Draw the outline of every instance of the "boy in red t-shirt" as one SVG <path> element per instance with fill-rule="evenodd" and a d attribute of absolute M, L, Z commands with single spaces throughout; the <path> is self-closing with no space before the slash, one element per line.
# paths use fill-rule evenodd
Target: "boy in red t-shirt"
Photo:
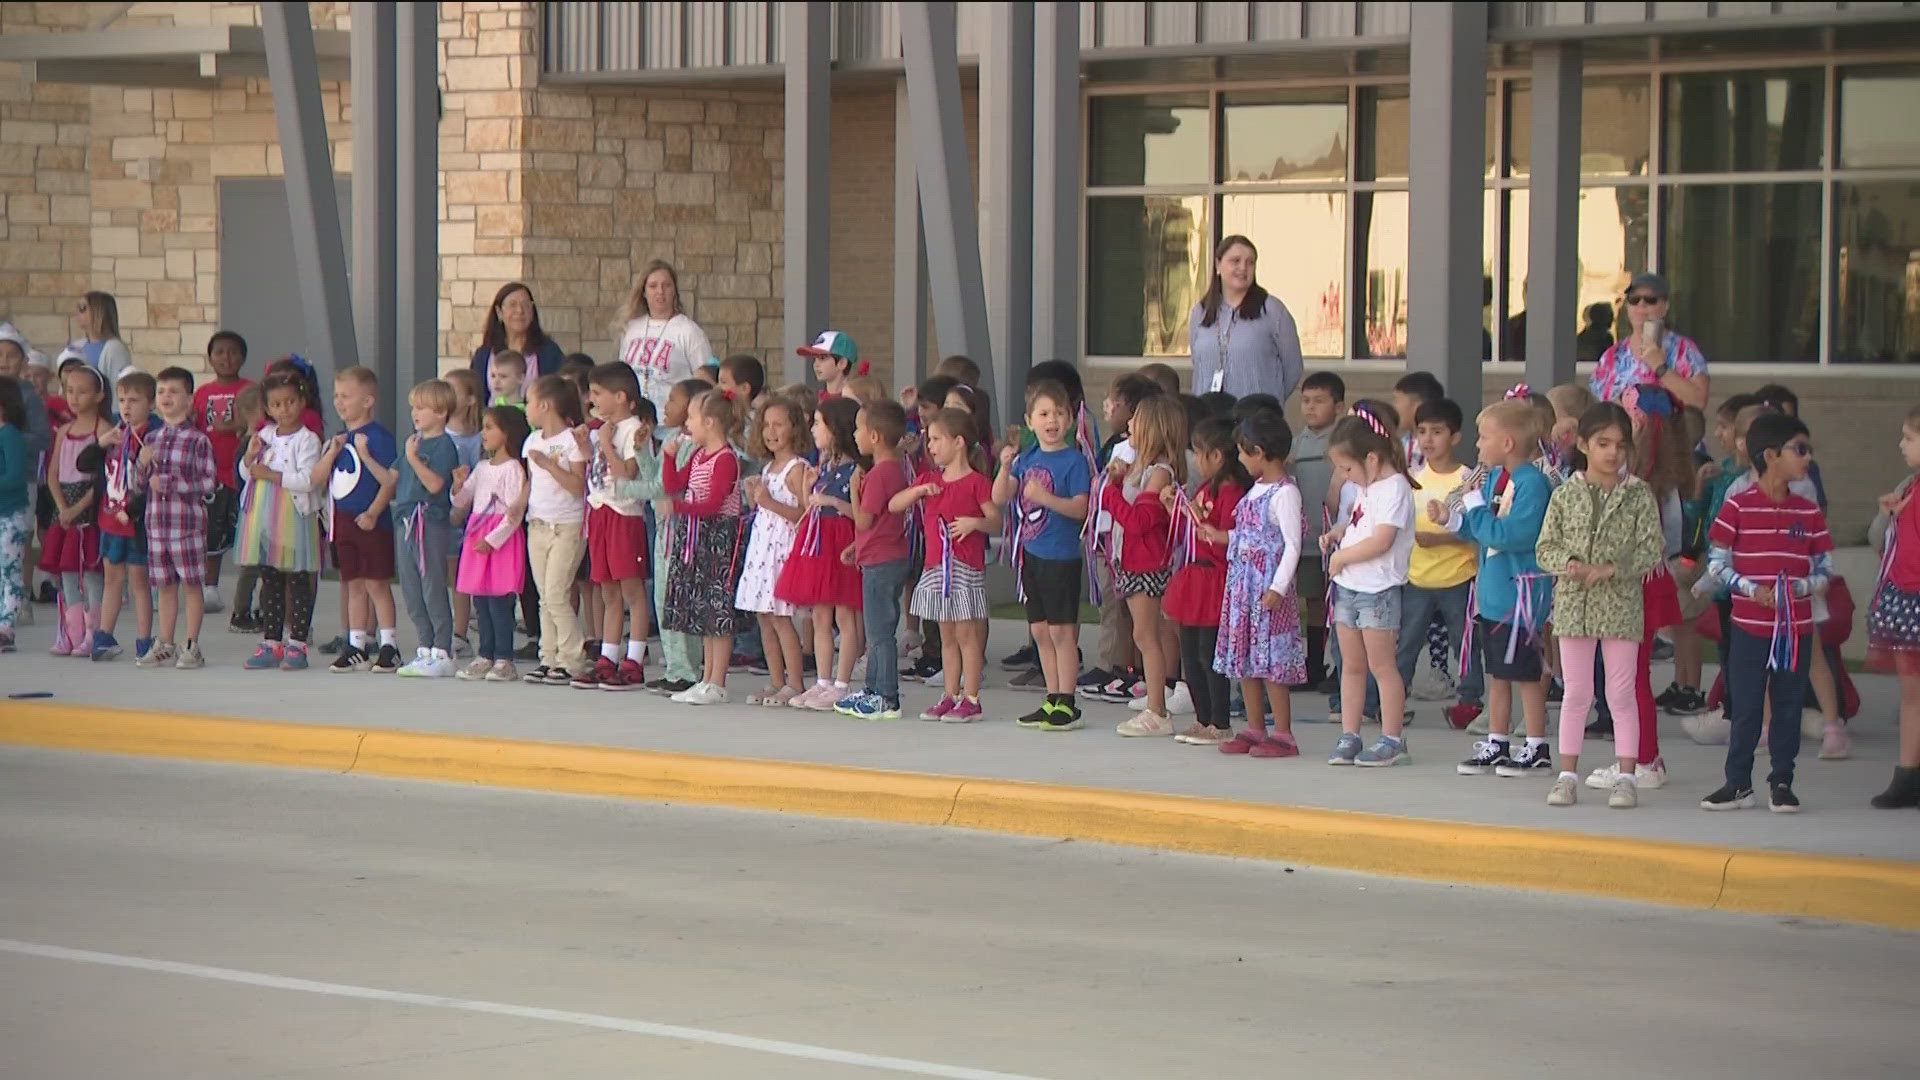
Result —
<path fill-rule="evenodd" d="M 237 462 L 245 432 L 235 404 L 239 393 L 253 383 L 238 376 L 247 356 L 247 344 L 242 336 L 230 330 L 219 330 L 210 339 L 206 354 L 215 379 L 198 387 L 193 396 L 191 418 L 193 425 L 205 433 L 212 444 L 217 484 L 208 510 L 204 597 L 206 612 L 216 613 L 224 607 L 218 589 L 223 557 L 233 545 L 238 518 L 239 480 Z M 242 615 L 251 621 L 251 612 L 235 612 L 233 628 L 253 630 L 252 625 L 242 627 Z"/>
<path fill-rule="evenodd" d="M 1777 813 L 1795 813 L 1802 807 L 1791 789 L 1801 738 L 1800 717 L 1807 688 L 1807 676 L 1815 640 L 1810 598 L 1825 589 L 1832 572 L 1832 542 L 1817 504 L 1788 490 L 1790 484 L 1807 476 L 1811 459 L 1807 427 L 1796 418 L 1772 412 L 1753 419 L 1744 442 L 1757 479 L 1753 486 L 1727 498 L 1710 528 L 1708 571 L 1732 591 L 1731 628 L 1727 645 L 1726 680 L 1733 711 L 1724 785 L 1700 803 L 1705 810 L 1731 810 L 1753 806 L 1752 770 L 1767 705 L 1771 704 L 1769 808 Z"/>
<path fill-rule="evenodd" d="M 862 407 L 856 417 L 855 438 L 857 449 L 874 463 L 867 471 L 855 475 L 852 492 L 856 538 L 849 555 L 861 570 L 868 667 L 864 692 L 844 699 L 835 706 L 839 713 L 866 719 L 895 719 L 901 715 L 897 636 L 905 585 L 911 572 L 909 532 L 902 514 L 892 511 L 891 503 L 909 484 L 900 444 L 906 431 L 906 410 L 897 402 L 880 401 Z"/>

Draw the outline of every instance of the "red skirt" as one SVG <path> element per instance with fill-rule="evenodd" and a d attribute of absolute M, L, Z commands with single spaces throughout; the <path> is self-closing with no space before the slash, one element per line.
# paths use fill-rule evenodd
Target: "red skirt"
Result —
<path fill-rule="evenodd" d="M 100 550 L 101 532 L 97 524 L 63 525 L 56 522 L 45 530 L 42 539 L 42 549 L 38 569 L 48 573 L 90 572 L 101 568 Z"/>
<path fill-rule="evenodd" d="M 1643 581 L 1644 634 L 1650 638 L 1655 631 L 1682 623 L 1683 617 L 1679 604 L 1677 585 L 1672 575 L 1663 564 L 1650 573 Z"/>
<path fill-rule="evenodd" d="M 777 600 L 799 606 L 824 606 L 847 607 L 857 610 L 863 609 L 862 575 L 857 566 L 842 561 L 841 554 L 854 543 L 855 526 L 848 517 L 815 515 L 802 521 L 797 531 L 793 548 L 775 583 L 774 595 Z"/>
<path fill-rule="evenodd" d="M 1198 627 L 1216 627 L 1220 625 L 1226 577 L 1225 564 L 1202 560 L 1185 565 L 1173 576 L 1163 601 L 1162 610 L 1165 615 L 1180 625 Z"/>

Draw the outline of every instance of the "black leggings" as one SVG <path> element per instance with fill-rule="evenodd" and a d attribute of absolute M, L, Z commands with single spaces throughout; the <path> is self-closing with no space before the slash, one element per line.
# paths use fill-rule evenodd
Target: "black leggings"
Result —
<path fill-rule="evenodd" d="M 1231 690 L 1228 679 L 1214 670 L 1213 663 L 1218 635 L 1218 626 L 1195 627 L 1182 625 L 1178 631 L 1181 666 L 1194 703 L 1197 720 L 1206 725 L 1223 731 L 1230 729 Z"/>
<path fill-rule="evenodd" d="M 309 640 L 314 603 L 316 574 L 309 572 L 287 572 L 263 566 L 259 568 L 260 629 L 263 639 L 270 642 L 281 640 L 284 631 L 285 640 L 304 644 Z"/>

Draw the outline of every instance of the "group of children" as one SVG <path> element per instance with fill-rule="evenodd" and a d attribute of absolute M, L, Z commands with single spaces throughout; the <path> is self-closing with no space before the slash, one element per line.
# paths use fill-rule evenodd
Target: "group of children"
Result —
<path fill-rule="evenodd" d="M 1458 460 L 1468 418 L 1430 375 L 1409 374 L 1386 401 L 1348 402 L 1339 376 L 1315 372 L 1300 387 L 1304 427 L 1296 434 L 1270 396 L 1180 395 L 1177 375 L 1160 364 L 1119 379 L 1104 401 L 1102 442 L 1072 364 L 1036 364 L 1024 386 L 1024 422 L 998 439 L 976 365 L 957 356 L 899 402 L 859 371 L 852 339 L 832 331 L 804 348 L 820 385 L 768 390 L 761 362 L 743 354 L 650 398 L 628 365 L 571 360 L 562 374 L 538 376 L 514 353 L 495 355 L 486 387 L 465 370 L 412 387 L 404 442 L 377 421 L 379 382 L 365 367 L 338 372 L 331 393 L 344 430 L 323 441 L 313 369 L 295 356 L 273 364 L 258 388 L 237 379 L 246 343 L 223 331 L 208 348 L 226 406 L 196 405 L 193 375 L 180 368 L 108 382 L 82 360 L 59 371 L 65 417 L 37 465 L 26 443 L 22 382 L 0 379 L 0 647 L 11 647 L 32 482 L 43 475 L 55 509 L 38 565 L 58 581 L 57 654 L 114 659 L 123 596 L 135 607 L 137 665 L 198 667 L 204 557 L 230 491 L 241 586 L 234 624 L 261 636 L 247 668 L 303 670 L 323 565 L 339 571 L 346 642 L 329 670 L 662 693 L 691 706 L 726 702 L 736 634 L 758 629 L 770 682 L 749 704 L 899 717 L 901 637 L 926 644 L 914 674 L 944 684 L 922 719 L 961 723 L 982 719 L 989 557 L 1012 564 L 1032 640 L 1026 650 L 1046 697 L 1017 723 L 1050 732 L 1081 728 L 1084 696 L 1136 702 L 1117 731 L 1273 758 L 1299 755 L 1289 695 L 1336 667 L 1334 766 L 1387 767 L 1407 761 L 1406 699 L 1424 643 L 1459 655 L 1453 725 L 1486 724 L 1461 773 L 1552 777 L 1550 805 L 1575 804 L 1588 715 L 1602 686 L 1614 758 L 1585 779 L 1621 809 L 1666 780 L 1654 712 L 1705 713 L 1693 612 L 1720 609 L 1727 773 L 1706 809 L 1751 806 L 1753 755 L 1771 716 L 1768 805 L 1788 813 L 1808 677 L 1829 716 L 1821 756 L 1845 756 L 1829 658 L 1817 634 L 1832 562 L 1806 430 L 1785 388 L 1731 401 L 1717 413 L 1728 460 L 1695 467 L 1689 411 L 1656 387 L 1598 404 L 1579 386 L 1513 393 L 1474 416 L 1478 466 Z M 1920 804 L 1920 611 L 1920 532 L 1904 488 L 1883 499 L 1889 552 L 1869 626 L 1903 677 L 1903 759 L 1885 805 Z M 514 666 L 515 603 L 538 611 L 538 665 L 522 675 Z M 1079 635 L 1083 597 L 1100 607 L 1103 666 L 1083 674 Z M 1674 636 L 1676 683 L 1656 699 L 1648 675 L 1654 633 Z M 410 662 L 397 649 L 395 579 L 419 641 Z M 1558 768 L 1547 740 L 1547 705 L 1563 685 Z M 647 650 L 657 612 L 664 674 L 648 680 Z M 1910 467 L 1920 467 L 1920 412 L 1901 442 Z M 472 662 L 454 664 L 471 621 L 480 624 Z"/>

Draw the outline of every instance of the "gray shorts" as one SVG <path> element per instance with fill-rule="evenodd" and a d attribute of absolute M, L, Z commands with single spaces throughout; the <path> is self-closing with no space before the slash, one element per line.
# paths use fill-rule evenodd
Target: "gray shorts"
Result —
<path fill-rule="evenodd" d="M 1399 630 L 1401 622 L 1401 585 L 1376 593 L 1358 592 L 1336 584 L 1333 614 L 1333 623 L 1363 630 Z"/>

